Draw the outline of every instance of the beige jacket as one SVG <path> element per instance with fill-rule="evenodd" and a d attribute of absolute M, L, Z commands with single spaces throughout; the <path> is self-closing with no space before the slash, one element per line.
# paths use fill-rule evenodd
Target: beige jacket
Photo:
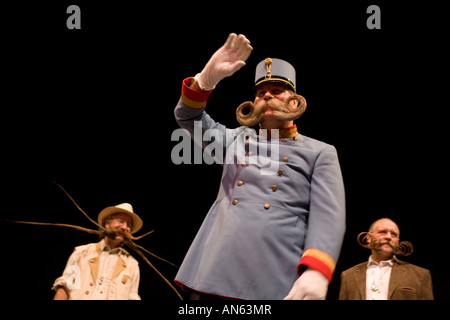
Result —
<path fill-rule="evenodd" d="M 69 259 L 62 276 L 56 279 L 52 289 L 62 286 L 66 288 L 69 294 L 69 300 L 91 300 L 96 286 L 100 263 L 99 255 L 105 246 L 104 239 L 99 242 L 76 247 Z M 126 250 L 122 248 L 119 254 L 118 260 L 114 269 L 111 283 L 108 289 L 108 299 L 115 300 L 140 300 L 138 293 L 140 274 L 138 263 Z"/>

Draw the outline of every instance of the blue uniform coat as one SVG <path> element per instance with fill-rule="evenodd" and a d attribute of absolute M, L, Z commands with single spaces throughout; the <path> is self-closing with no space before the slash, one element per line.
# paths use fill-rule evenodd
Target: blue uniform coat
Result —
<path fill-rule="evenodd" d="M 330 279 L 341 248 L 345 227 L 345 204 L 344 187 L 336 149 L 332 146 L 299 134 L 292 138 L 268 139 L 258 135 L 255 130 L 245 127 L 229 129 L 211 119 L 203 107 L 190 107 L 191 99 L 181 99 L 175 109 L 175 117 L 180 126 L 193 135 L 196 126 L 202 133 L 207 130 L 222 138 L 224 154 L 223 173 L 217 198 L 208 213 L 183 261 L 175 280 L 182 287 L 209 294 L 244 299 L 281 299 L 286 296 L 299 275 L 299 261 L 306 260 L 305 266 L 316 268 Z M 303 256 L 308 248 L 310 253 L 307 260 Z M 203 142 L 203 147 L 207 147 L 209 142 Z M 216 156 L 221 153 L 216 149 Z"/>

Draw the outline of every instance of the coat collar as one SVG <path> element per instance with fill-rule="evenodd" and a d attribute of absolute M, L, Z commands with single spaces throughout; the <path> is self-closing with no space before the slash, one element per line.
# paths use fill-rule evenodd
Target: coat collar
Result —
<path fill-rule="evenodd" d="M 278 131 L 279 137 L 280 139 L 285 138 L 293 138 L 297 137 L 298 133 L 296 125 L 294 124 L 295 125 L 285 128 L 277 129 Z M 261 129 L 260 127 L 259 132 L 259 136 L 266 138 L 271 138 L 271 130 L 269 129 Z"/>

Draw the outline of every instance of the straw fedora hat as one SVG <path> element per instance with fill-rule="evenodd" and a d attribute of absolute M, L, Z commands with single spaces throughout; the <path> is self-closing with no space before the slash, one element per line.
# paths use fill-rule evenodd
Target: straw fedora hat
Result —
<path fill-rule="evenodd" d="M 142 220 L 138 215 L 133 212 L 133 208 L 131 204 L 127 203 L 123 203 L 115 206 L 106 207 L 99 213 L 98 218 L 98 224 L 102 225 L 103 227 L 105 219 L 109 216 L 116 213 L 123 213 L 127 214 L 131 217 L 133 222 L 133 226 L 130 232 L 132 234 L 138 231 L 142 228 L 143 224 Z"/>

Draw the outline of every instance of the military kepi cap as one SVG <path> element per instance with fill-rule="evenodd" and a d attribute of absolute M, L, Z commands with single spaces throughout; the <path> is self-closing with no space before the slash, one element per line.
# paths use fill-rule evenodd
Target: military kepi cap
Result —
<path fill-rule="evenodd" d="M 285 60 L 274 58 L 266 58 L 257 65 L 255 75 L 255 80 L 254 91 L 256 91 L 257 86 L 263 83 L 270 82 L 280 82 L 285 84 L 296 93 L 296 79 L 295 81 L 296 75 L 295 70 L 293 66 Z"/>

